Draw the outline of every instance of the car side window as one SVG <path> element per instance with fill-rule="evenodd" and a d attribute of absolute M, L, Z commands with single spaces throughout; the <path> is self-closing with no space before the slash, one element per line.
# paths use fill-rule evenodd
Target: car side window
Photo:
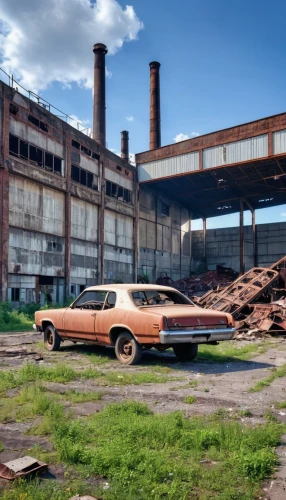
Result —
<path fill-rule="evenodd" d="M 105 305 L 105 309 L 110 309 L 115 307 L 116 301 L 116 293 L 114 292 L 109 292 L 107 298 Z"/>
<path fill-rule="evenodd" d="M 73 308 L 90 309 L 100 310 L 104 308 L 103 307 L 107 293 L 106 291 L 96 291 L 90 290 L 92 291 L 87 291 L 82 294 L 78 300 L 74 303 Z"/>

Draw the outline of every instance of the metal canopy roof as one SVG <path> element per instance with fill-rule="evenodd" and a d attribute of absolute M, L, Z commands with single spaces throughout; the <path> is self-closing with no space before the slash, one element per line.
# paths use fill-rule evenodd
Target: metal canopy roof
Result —
<path fill-rule="evenodd" d="M 273 158 L 251 161 L 246 163 L 214 168 L 153 181 L 146 182 L 141 184 L 157 190 L 160 193 L 168 196 L 191 210 L 194 219 L 204 217 L 206 218 L 239 212 L 240 208 L 240 199 L 244 199 L 254 209 L 258 209 L 280 205 L 286 203 L 286 155 Z"/>

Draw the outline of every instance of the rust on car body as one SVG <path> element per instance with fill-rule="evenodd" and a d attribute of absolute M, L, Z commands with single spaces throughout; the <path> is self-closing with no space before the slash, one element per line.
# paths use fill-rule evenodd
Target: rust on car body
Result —
<path fill-rule="evenodd" d="M 86 288 L 69 308 L 40 311 L 35 312 L 35 330 L 44 331 L 46 347 L 50 350 L 58 350 L 61 341 L 67 340 L 97 343 L 103 345 L 115 345 L 116 354 L 122 363 L 129 364 L 139 360 L 139 351 L 143 348 L 157 347 L 161 349 L 180 344 L 175 351 L 179 358 L 188 357 L 186 353 L 189 352 L 189 358 L 195 357 L 198 343 L 215 343 L 219 340 L 229 340 L 233 337 L 235 330 L 232 316 L 225 312 L 207 310 L 195 305 L 184 295 L 174 288 L 156 285 L 136 284 L 118 284 L 114 285 L 103 285 Z M 123 357 L 120 359 L 120 351 Z M 134 352 L 138 353 L 133 357 Z"/>

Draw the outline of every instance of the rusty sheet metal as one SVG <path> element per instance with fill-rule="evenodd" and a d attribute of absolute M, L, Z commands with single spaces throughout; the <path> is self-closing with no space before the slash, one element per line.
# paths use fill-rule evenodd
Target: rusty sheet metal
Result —
<path fill-rule="evenodd" d="M 34 473 L 44 472 L 47 467 L 47 464 L 34 458 L 29 456 L 25 456 L 25 457 L 18 459 L 5 463 L 0 464 L 0 477 L 10 480 L 13 480 L 19 477 Z"/>
<path fill-rule="evenodd" d="M 286 330 L 286 305 L 285 301 L 278 301 L 278 302 L 267 304 L 255 304 L 250 306 L 252 311 L 249 316 L 246 317 L 241 327 L 246 326 L 252 328 L 256 328 L 263 332 L 270 331 L 277 331 Z"/>
<path fill-rule="evenodd" d="M 248 304 L 256 299 L 265 292 L 268 287 L 278 278 L 278 272 L 274 270 L 262 268 L 253 268 L 242 276 L 229 286 L 225 288 L 220 292 L 215 294 L 213 292 L 204 296 L 199 299 L 198 304 L 202 307 L 230 313 L 236 318 L 239 312 Z"/>

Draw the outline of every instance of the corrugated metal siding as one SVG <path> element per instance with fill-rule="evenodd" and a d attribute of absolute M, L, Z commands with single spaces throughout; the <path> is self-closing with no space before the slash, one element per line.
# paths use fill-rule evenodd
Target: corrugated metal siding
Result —
<path fill-rule="evenodd" d="M 203 169 L 220 166 L 226 164 L 231 164 L 268 156 L 268 135 L 266 134 L 255 137 L 211 148 L 207 148 L 203 150 Z"/>
<path fill-rule="evenodd" d="M 203 169 L 219 166 L 224 164 L 223 157 L 223 146 L 215 146 L 217 147 L 207 148 L 203 150 Z"/>
<path fill-rule="evenodd" d="M 155 161 L 148 163 L 140 165 L 138 170 L 140 182 L 146 181 L 152 179 L 156 179 L 189 172 L 194 171 L 199 169 L 199 151 L 173 157 Z"/>
<path fill-rule="evenodd" d="M 286 130 L 282 130 L 280 131 L 274 132 L 272 136 L 273 138 L 273 154 L 278 154 L 286 152 Z"/>

